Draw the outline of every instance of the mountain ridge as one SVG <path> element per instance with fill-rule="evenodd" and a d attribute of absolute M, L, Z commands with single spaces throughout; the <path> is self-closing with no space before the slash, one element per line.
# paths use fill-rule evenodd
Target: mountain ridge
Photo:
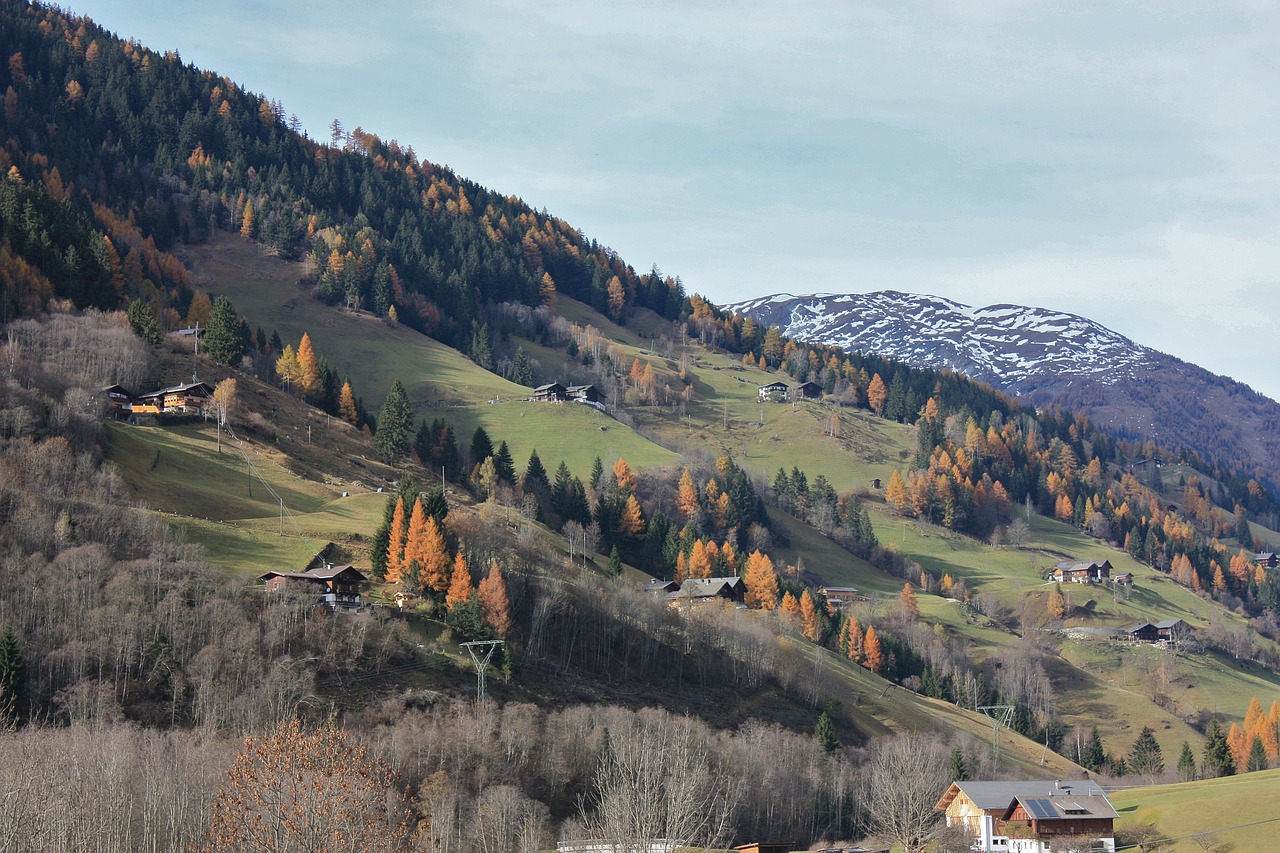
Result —
<path fill-rule="evenodd" d="M 916 366 L 957 371 L 1038 405 L 1056 405 L 1081 411 L 1102 426 L 1120 434 L 1146 438 L 1189 449 L 1219 464 L 1234 464 L 1275 488 L 1280 481 L 1280 405 L 1242 383 L 1132 340 L 1088 318 L 1062 311 L 1003 303 L 976 308 L 941 297 L 886 290 L 862 294 L 769 295 L 724 306 L 727 311 L 744 314 L 765 325 L 776 325 L 785 336 L 886 356 Z"/>

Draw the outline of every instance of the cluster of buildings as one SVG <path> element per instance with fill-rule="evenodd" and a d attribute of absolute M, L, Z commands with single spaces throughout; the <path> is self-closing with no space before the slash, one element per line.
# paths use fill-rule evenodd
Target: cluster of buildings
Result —
<path fill-rule="evenodd" d="M 145 394 L 135 394 L 118 384 L 103 389 L 108 417 L 120 420 L 127 420 L 141 416 L 170 415 L 203 415 L 211 405 L 214 389 L 203 381 L 193 381 L 159 389 Z"/>
<path fill-rule="evenodd" d="M 603 411 L 606 395 L 595 386 L 590 384 L 582 385 L 571 385 L 567 386 L 557 382 L 537 386 L 533 392 L 531 400 L 541 402 L 578 402 L 587 404 Z"/>
<path fill-rule="evenodd" d="M 1050 853 L 1060 840 L 1088 840 L 1092 850 L 1115 851 L 1114 822 L 1118 816 L 1103 790 L 1093 782 L 1076 780 L 1069 783 L 1060 781 L 957 781 L 950 786 L 934 808 L 944 813 L 948 827 L 962 826 L 973 838 L 974 851 L 1005 851 L 1009 853 Z"/>
<path fill-rule="evenodd" d="M 797 386 L 792 387 L 781 381 L 775 381 L 759 386 L 758 398 L 759 402 L 787 402 L 808 399 L 820 399 L 823 394 L 823 386 L 811 381 L 807 381 Z"/>

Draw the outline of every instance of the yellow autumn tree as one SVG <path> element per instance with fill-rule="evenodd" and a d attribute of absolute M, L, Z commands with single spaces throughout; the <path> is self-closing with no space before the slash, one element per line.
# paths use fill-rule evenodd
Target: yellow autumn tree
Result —
<path fill-rule="evenodd" d="M 712 565 L 711 560 L 702 541 L 697 539 L 692 547 L 688 560 L 687 577 L 697 579 L 712 577 Z"/>
<path fill-rule="evenodd" d="M 303 396 L 309 396 L 313 394 L 319 389 L 320 381 L 320 371 L 317 357 L 308 333 L 304 332 L 300 341 L 297 351 L 298 380 L 297 386 Z"/>
<path fill-rule="evenodd" d="M 883 415 L 888 393 L 885 383 L 878 373 L 873 376 L 867 391 L 868 402 L 874 412 L 878 415 Z"/>
<path fill-rule="evenodd" d="M 296 392 L 300 381 L 300 374 L 299 365 L 296 353 L 292 345 L 286 345 L 282 353 L 276 361 L 276 373 L 282 385 L 288 390 Z"/>
<path fill-rule="evenodd" d="M 1056 583 L 1048 594 L 1046 605 L 1047 612 L 1056 619 L 1062 619 L 1066 612 L 1066 606 L 1065 599 Z"/>
<path fill-rule="evenodd" d="M 779 607 L 779 609 L 789 616 L 798 616 L 800 613 L 800 605 L 792 592 L 788 591 L 783 594 Z"/>
<path fill-rule="evenodd" d="M 421 548 L 414 554 L 419 563 L 419 578 L 423 589 L 437 593 L 445 593 L 449 587 L 451 562 L 442 531 L 434 517 L 427 517 Z"/>
<path fill-rule="evenodd" d="M 899 605 L 900 611 L 905 619 L 909 621 L 913 621 L 919 617 L 919 605 L 912 584 L 907 582 L 900 593 L 899 600 Z"/>
<path fill-rule="evenodd" d="M 428 517 L 420 500 L 415 500 L 412 508 L 409 512 L 409 518 L 400 567 L 400 582 L 419 583 L 421 573 L 426 557 L 427 533 Z"/>
<path fill-rule="evenodd" d="M 846 631 L 847 638 L 844 653 L 849 660 L 861 664 L 864 650 L 864 635 L 857 617 L 849 616 Z"/>
<path fill-rule="evenodd" d="M 339 414 L 342 420 L 355 426 L 358 421 L 358 413 L 352 389 L 349 381 L 344 381 L 339 396 Z"/>
<path fill-rule="evenodd" d="M 557 292 L 555 282 L 549 273 L 544 272 L 539 285 L 539 294 L 541 303 L 548 307 L 554 307 L 556 302 Z"/>
<path fill-rule="evenodd" d="M 619 523 L 619 534 L 624 537 L 634 539 L 639 539 L 643 537 L 646 529 L 646 524 L 639 503 L 634 494 L 628 497 L 623 509 Z"/>
<path fill-rule="evenodd" d="M 886 503 L 899 512 L 904 511 L 908 504 L 908 494 L 902 476 L 898 470 L 894 469 L 891 474 L 885 491 Z"/>

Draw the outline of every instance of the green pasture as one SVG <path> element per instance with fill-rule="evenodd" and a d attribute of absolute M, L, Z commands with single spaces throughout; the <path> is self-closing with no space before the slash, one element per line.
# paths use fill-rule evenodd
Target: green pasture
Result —
<path fill-rule="evenodd" d="M 1110 798 L 1119 815 L 1116 827 L 1119 833 L 1145 824 L 1154 826 L 1158 838 L 1178 839 L 1165 849 L 1178 853 L 1201 853 L 1206 850 L 1230 851 L 1234 853 L 1270 853 L 1280 847 L 1280 770 L 1270 770 L 1228 777 L 1185 783 L 1136 788 L 1112 793 Z"/>

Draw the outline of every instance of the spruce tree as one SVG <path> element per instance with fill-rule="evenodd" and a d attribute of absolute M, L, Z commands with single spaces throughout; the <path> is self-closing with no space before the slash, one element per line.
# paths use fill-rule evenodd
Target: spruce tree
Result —
<path fill-rule="evenodd" d="M 596 455 L 591 469 L 589 482 L 592 489 L 599 489 L 603 474 L 603 466 L 600 457 Z"/>
<path fill-rule="evenodd" d="M 820 715 L 815 726 L 814 737 L 817 743 L 828 753 L 833 753 L 840 749 L 842 745 L 837 735 L 829 714 L 825 709 Z"/>
<path fill-rule="evenodd" d="M 410 447 L 410 431 L 413 420 L 405 390 L 400 381 L 396 379 L 393 383 L 377 419 L 377 429 L 374 439 L 374 448 L 385 461 L 394 462 L 398 461 L 408 454 Z"/>
<path fill-rule="evenodd" d="M 21 723 L 24 718 L 26 709 L 26 673 L 25 661 L 18 643 L 17 637 L 11 625 L 6 624 L 5 630 L 0 637 L 0 728 L 15 726 Z"/>
<path fill-rule="evenodd" d="M 1217 719 L 1213 718 L 1210 723 L 1206 735 L 1206 742 L 1204 746 L 1201 771 L 1202 778 L 1213 778 L 1234 775 L 1236 771 L 1234 760 L 1227 742 L 1227 738 Z"/>
<path fill-rule="evenodd" d="M 162 343 L 162 338 L 156 317 L 149 302 L 141 299 L 136 299 L 128 306 L 127 317 L 133 332 L 151 347 L 157 347 Z"/>
<path fill-rule="evenodd" d="M 1177 765 L 1178 778 L 1180 782 L 1194 781 L 1196 778 L 1196 765 L 1194 755 L 1188 742 L 1184 741 L 1182 745 L 1179 759 Z"/>
<path fill-rule="evenodd" d="M 494 456 L 495 467 L 500 480 L 513 485 L 516 478 L 513 459 L 506 441 L 502 439 Z"/>
<path fill-rule="evenodd" d="M 525 351 L 522 346 L 518 346 L 514 359 L 513 376 L 513 381 L 517 384 L 524 386 L 530 387 L 534 385 L 534 377 L 531 360 Z"/>
<path fill-rule="evenodd" d="M 618 550 L 615 544 L 611 551 L 607 566 L 607 571 L 610 576 L 616 577 L 620 575 L 622 571 L 622 561 Z"/>
<path fill-rule="evenodd" d="M 1096 771 L 1102 768 L 1106 761 L 1106 755 L 1103 743 L 1096 725 L 1092 727 L 1090 741 L 1086 746 L 1081 762 L 1083 766 L 1092 771 Z"/>
<path fill-rule="evenodd" d="M 969 777 L 968 767 L 962 751 L 959 747 L 954 747 L 950 755 L 949 764 L 949 775 L 955 781 L 967 781 Z"/>
<path fill-rule="evenodd" d="M 1265 748 L 1260 737 L 1254 736 L 1248 757 L 1246 771 L 1250 773 L 1267 769 L 1268 765 L 1267 757 Z"/>
<path fill-rule="evenodd" d="M 1131 772 L 1142 775 L 1153 776 L 1163 773 L 1164 765 L 1160 747 L 1154 736 L 1154 731 L 1149 727 L 1144 726 L 1141 731 L 1130 753 L 1127 764 Z"/>
<path fill-rule="evenodd" d="M 490 438 L 483 427 L 477 427 L 471 438 L 470 449 L 471 463 L 473 467 L 482 463 L 486 459 L 494 455 L 494 449 Z"/>
<path fill-rule="evenodd" d="M 214 301 L 207 331 L 204 337 L 204 352 L 218 362 L 234 367 L 238 365 L 245 352 L 245 342 L 241 333 L 239 320 L 231 300 L 225 296 L 218 296 Z"/>

